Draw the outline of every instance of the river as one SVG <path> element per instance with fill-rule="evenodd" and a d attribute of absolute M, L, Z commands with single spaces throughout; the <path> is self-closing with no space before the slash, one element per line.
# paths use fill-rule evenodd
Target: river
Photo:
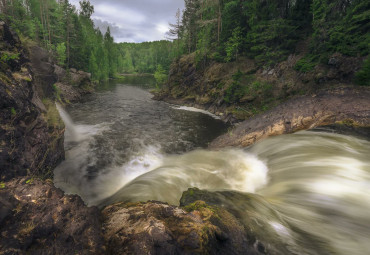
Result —
<path fill-rule="evenodd" d="M 157 200 L 178 205 L 182 192 L 192 187 L 209 190 L 218 197 L 220 205 L 233 211 L 245 225 L 250 227 L 256 237 L 264 242 L 269 254 L 367 254 L 370 250 L 370 142 L 366 138 L 334 133 L 326 128 L 269 138 L 247 148 L 232 148 L 215 151 L 207 150 L 207 144 L 219 135 L 228 131 L 228 126 L 211 114 L 192 108 L 174 106 L 163 102 L 153 101 L 148 90 L 152 81 L 147 78 L 130 78 L 123 81 L 112 81 L 99 91 L 85 98 L 83 102 L 69 106 L 66 110 L 59 108 L 67 129 L 65 137 L 66 160 L 55 169 L 55 185 L 68 193 L 79 194 L 87 204 L 103 206 L 115 202 Z"/>

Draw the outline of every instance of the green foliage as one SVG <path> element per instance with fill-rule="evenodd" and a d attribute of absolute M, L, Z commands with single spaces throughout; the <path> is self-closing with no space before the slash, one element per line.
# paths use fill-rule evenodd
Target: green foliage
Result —
<path fill-rule="evenodd" d="M 3 62 L 7 62 L 11 60 L 18 60 L 19 58 L 19 53 L 2 52 L 1 52 L 1 55 L 0 60 Z"/>
<path fill-rule="evenodd" d="M 254 75 L 246 75 L 239 71 L 233 75 L 233 82 L 225 91 L 224 97 L 224 101 L 231 104 L 235 104 L 242 103 L 244 97 L 248 96 L 252 98 L 256 98 L 261 95 L 265 98 L 269 98 L 272 94 L 272 85 L 266 82 L 257 81 Z"/>
<path fill-rule="evenodd" d="M 61 101 L 60 93 L 61 95 L 60 89 L 55 85 L 57 84 L 53 84 L 53 87 L 52 85 L 55 95 L 56 98 L 60 103 Z"/>
<path fill-rule="evenodd" d="M 154 74 L 154 77 L 156 81 L 156 87 L 158 88 L 162 85 L 167 81 L 167 73 L 166 75 L 165 71 L 161 65 L 158 65 L 156 70 Z"/>
<path fill-rule="evenodd" d="M 0 189 L 2 189 L 6 188 L 6 186 L 4 182 L 0 182 Z"/>
<path fill-rule="evenodd" d="M 41 1 L 37 0 L 11 0 L 3 0 L 8 3 L 0 15 L 0 19 L 6 20 L 19 35 L 23 38 L 28 38 L 54 53 L 59 65 L 69 68 L 74 68 L 92 73 L 92 77 L 98 81 L 104 80 L 116 76 L 122 62 L 121 58 L 123 57 L 108 30 L 104 37 L 98 29 L 95 29 L 91 16 L 94 11 L 94 7 L 86 0 L 80 1 L 80 11 L 67 0 L 58 1 L 56 0 L 45 0 Z M 5 60 L 9 60 L 6 55 L 2 56 Z"/>
<path fill-rule="evenodd" d="M 308 55 L 299 61 L 295 68 L 300 71 L 305 72 L 312 70 L 315 65 L 326 60 L 327 56 L 335 52 L 350 56 L 368 56 L 370 48 L 370 26 L 370 2 L 359 0 L 350 1 L 342 0 L 338 1 L 328 0 L 300 0 L 292 1 L 288 0 L 276 1 L 246 0 L 230 0 L 216 1 L 186 0 L 180 39 L 185 46 L 183 52 L 189 53 L 196 52 L 196 63 L 198 68 L 204 67 L 209 60 L 223 61 L 235 61 L 239 55 L 244 55 L 255 59 L 258 65 L 271 66 L 287 58 L 288 54 L 295 53 L 296 43 L 311 38 L 311 43 Z"/>
<path fill-rule="evenodd" d="M 225 50 L 226 52 L 226 56 L 225 60 L 227 61 L 236 60 L 237 58 L 243 42 L 242 29 L 239 27 L 237 27 L 233 30 L 232 37 L 227 41 Z"/>
<path fill-rule="evenodd" d="M 308 72 L 313 70 L 314 68 L 318 63 L 318 58 L 320 58 L 316 55 L 309 54 L 307 55 L 298 61 L 294 67 L 295 70 L 302 72 Z"/>
<path fill-rule="evenodd" d="M 311 45 L 311 52 L 318 54 L 324 52 L 339 52 L 345 55 L 354 56 L 358 55 L 365 56 L 370 53 L 370 37 L 368 32 L 370 28 L 370 2 L 357 0 L 353 1 L 347 1 L 313 0 L 312 6 L 313 22 L 312 20 L 313 32 L 313 39 Z"/>
<path fill-rule="evenodd" d="M 57 56 L 58 64 L 63 67 L 64 65 L 65 67 L 65 63 L 67 58 L 66 53 L 66 49 L 65 42 L 63 42 L 58 44 L 57 43 L 56 52 Z"/>
<path fill-rule="evenodd" d="M 154 73 L 159 65 L 165 70 L 168 71 L 171 64 L 173 60 L 176 56 L 176 48 L 173 42 L 163 40 L 161 41 L 148 42 L 138 43 L 121 43 L 118 45 L 118 49 L 122 57 L 120 65 L 119 72 L 126 73 Z"/>
<path fill-rule="evenodd" d="M 365 86 L 370 86 L 370 58 L 368 57 L 364 62 L 362 69 L 358 72 L 356 74 L 356 80 L 355 80 L 358 85 Z"/>
<path fill-rule="evenodd" d="M 239 69 L 238 72 L 233 75 L 233 81 L 231 85 L 231 86 L 228 87 L 225 92 L 224 101 L 228 103 L 238 103 L 241 98 L 243 97 L 246 92 L 245 87 L 242 86 L 240 82 L 241 77 L 242 79 L 243 74 Z"/>

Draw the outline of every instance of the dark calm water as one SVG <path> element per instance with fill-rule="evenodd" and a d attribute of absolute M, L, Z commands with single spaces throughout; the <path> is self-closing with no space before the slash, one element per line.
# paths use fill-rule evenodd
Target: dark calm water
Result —
<path fill-rule="evenodd" d="M 60 111 L 67 127 L 66 138 L 66 159 L 55 171 L 55 184 L 67 192 L 79 194 L 87 204 L 103 206 L 114 202 L 158 200 L 178 205 L 182 192 L 192 186 L 212 191 L 219 201 L 219 205 L 231 209 L 245 225 L 247 233 L 263 243 L 267 254 L 326 254 L 357 255 L 370 254 L 370 142 L 362 137 L 327 132 L 324 128 L 311 133 L 307 131 L 269 138 L 247 148 L 232 148 L 215 151 L 205 149 L 210 141 L 228 129 L 224 123 L 205 112 L 198 112 L 194 109 L 184 107 L 180 109 L 165 103 L 151 100 L 149 78 L 130 78 L 123 81 L 111 81 L 100 91 L 88 97 L 82 102 Z"/>

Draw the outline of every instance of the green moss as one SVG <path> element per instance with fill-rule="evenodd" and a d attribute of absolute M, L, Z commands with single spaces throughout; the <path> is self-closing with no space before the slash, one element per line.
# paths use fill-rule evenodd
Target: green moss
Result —
<path fill-rule="evenodd" d="M 344 120 L 335 122 L 337 123 L 335 124 L 342 125 L 351 127 L 355 127 L 358 126 L 358 122 L 357 124 L 354 120 L 350 119 L 346 119 Z"/>
<path fill-rule="evenodd" d="M 13 117 L 17 114 L 15 109 L 13 106 L 11 109 L 11 114 Z"/>
<path fill-rule="evenodd" d="M 194 190 L 192 189 L 190 189 L 188 193 L 189 196 L 193 196 L 194 194 Z"/>
<path fill-rule="evenodd" d="M 29 178 L 26 182 L 26 184 L 32 184 L 34 180 L 32 177 L 30 180 Z"/>
<path fill-rule="evenodd" d="M 54 85 L 52 86 L 54 91 L 55 96 L 57 100 L 57 101 L 61 102 L 61 96 L 60 98 L 61 93 L 59 88 L 56 84 L 52 84 Z"/>
<path fill-rule="evenodd" d="M 45 118 L 47 122 L 49 127 L 58 128 L 63 128 L 64 126 L 63 122 L 60 117 L 57 109 L 54 102 L 49 99 L 44 98 L 42 101 L 44 104 L 47 110 L 46 116 L 45 114 L 44 117 Z"/>
<path fill-rule="evenodd" d="M 216 209 L 215 208 L 210 206 L 206 204 L 207 203 L 201 200 L 199 200 L 184 207 L 184 211 L 185 210 L 188 212 L 195 211 L 195 210 L 199 211 L 205 208 L 210 210 L 211 212 L 216 213 Z M 190 193 L 192 190 L 189 191 L 189 192 Z M 193 195 L 193 193 L 190 194 Z"/>

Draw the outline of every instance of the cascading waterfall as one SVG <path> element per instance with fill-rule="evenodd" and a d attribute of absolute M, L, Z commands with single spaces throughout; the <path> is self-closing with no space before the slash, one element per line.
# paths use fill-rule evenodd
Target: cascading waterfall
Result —
<path fill-rule="evenodd" d="M 58 111 L 66 127 L 66 131 L 65 134 L 68 140 L 71 141 L 78 141 L 79 139 L 78 133 L 74 124 L 71 118 L 68 114 L 59 103 L 55 102 Z"/>
<path fill-rule="evenodd" d="M 237 148 L 214 151 L 199 149 L 207 144 L 202 140 L 213 126 L 223 124 L 202 113 L 183 111 L 188 109 L 174 109 L 165 103 L 150 101 L 147 91 L 129 86 L 114 86 L 115 93 L 105 92 L 97 95 L 89 102 L 81 104 L 70 110 L 77 124 L 73 124 L 65 111 L 58 107 L 67 127 L 77 132 L 78 143 L 67 146 L 67 159 L 55 171 L 55 184 L 67 192 L 79 194 L 88 204 L 104 206 L 113 202 L 159 200 L 178 205 L 182 192 L 193 186 L 210 191 L 219 205 L 229 209 L 261 240 L 268 244 L 269 251 L 273 254 L 366 254 L 370 249 L 370 142 L 363 138 L 320 131 L 306 131 L 266 139 L 245 149 Z M 66 137 L 67 145 L 74 139 Z"/>

